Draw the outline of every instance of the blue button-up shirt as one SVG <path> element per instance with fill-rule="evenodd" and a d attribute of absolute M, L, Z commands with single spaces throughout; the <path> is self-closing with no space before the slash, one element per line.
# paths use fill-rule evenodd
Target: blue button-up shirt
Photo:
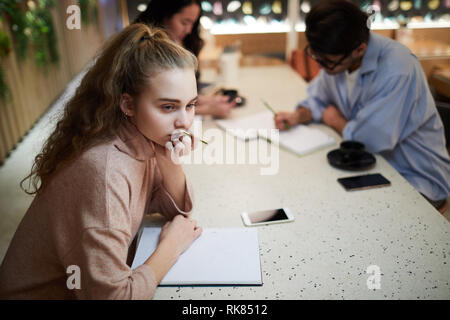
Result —
<path fill-rule="evenodd" d="M 369 42 L 360 67 L 358 78 L 351 96 L 349 97 L 345 74 L 329 75 L 322 70 L 308 87 L 308 97 L 297 105 L 311 109 L 314 121 L 321 121 L 323 110 L 332 103 L 339 109 L 348 122 L 343 131 L 343 140 L 355 140 L 364 142 L 369 152 L 379 153 L 408 181 L 420 192 L 432 200 L 442 200 L 450 195 L 450 160 L 446 149 L 443 125 L 438 113 L 421 66 L 417 59 L 408 48 L 397 42 L 385 37 L 371 33 Z"/>

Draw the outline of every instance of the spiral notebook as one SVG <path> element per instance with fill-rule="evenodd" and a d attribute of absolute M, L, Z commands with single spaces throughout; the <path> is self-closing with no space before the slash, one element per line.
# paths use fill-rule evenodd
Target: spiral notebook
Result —
<path fill-rule="evenodd" d="M 244 228 L 213 228 L 204 229 L 200 237 L 194 241 L 190 247 L 184 252 L 162 280 L 160 286 L 201 285 L 262 285 L 262 280 L 257 230 Z M 133 269 L 144 263 L 157 247 L 161 227 L 145 227 L 141 236 L 132 266 Z"/>
<path fill-rule="evenodd" d="M 318 129 L 310 127 L 306 125 L 298 125 L 286 131 L 279 131 L 279 136 L 271 134 L 271 129 L 275 129 L 273 115 L 270 111 L 263 112 L 240 118 L 234 119 L 216 120 L 218 126 L 240 139 L 247 141 L 260 137 L 268 140 L 275 144 L 288 150 L 298 155 L 304 155 L 312 152 L 316 150 L 334 145 L 336 142 L 335 138 L 330 136 Z"/>

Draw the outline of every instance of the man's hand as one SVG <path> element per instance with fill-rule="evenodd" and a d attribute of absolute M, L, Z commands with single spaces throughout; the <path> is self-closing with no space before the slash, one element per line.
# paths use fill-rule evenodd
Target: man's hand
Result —
<path fill-rule="evenodd" d="M 322 115 L 322 119 L 323 123 L 333 128 L 337 131 L 342 135 L 342 133 L 347 123 L 347 121 L 336 107 L 332 105 L 330 105 L 323 111 Z"/>
<path fill-rule="evenodd" d="M 285 123 L 289 124 L 290 128 L 298 124 L 310 122 L 312 119 L 311 111 L 308 109 L 303 107 L 299 107 L 296 111 L 292 112 L 288 112 L 282 111 L 277 113 L 274 118 L 275 123 L 275 127 L 280 130 L 287 130 Z"/>

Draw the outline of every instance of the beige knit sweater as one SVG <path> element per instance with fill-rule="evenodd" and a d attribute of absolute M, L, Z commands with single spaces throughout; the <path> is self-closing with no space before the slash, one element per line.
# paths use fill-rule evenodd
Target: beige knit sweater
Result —
<path fill-rule="evenodd" d="M 164 188 L 151 143 L 130 123 L 118 130 L 117 136 L 113 141 L 93 147 L 59 171 L 44 190 L 36 196 L 20 224 L 15 234 L 0 268 L 0 299 L 152 299 L 157 285 L 151 266 L 143 265 L 133 270 L 127 264 L 128 249 L 140 226 L 145 213 L 159 212 L 171 219 L 178 214 L 188 215 L 192 209 L 191 186 L 186 183 L 185 202 L 185 212 L 179 209 L 172 198 Z M 67 283 L 68 277 L 76 275 L 68 267 L 73 265 L 79 267 L 81 289 L 68 289 Z"/>

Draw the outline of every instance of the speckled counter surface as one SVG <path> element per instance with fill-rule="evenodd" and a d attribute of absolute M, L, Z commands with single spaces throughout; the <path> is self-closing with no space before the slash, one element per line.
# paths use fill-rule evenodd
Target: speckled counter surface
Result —
<path fill-rule="evenodd" d="M 380 156 L 376 155 L 377 163 L 372 169 L 354 173 L 333 168 L 327 163 L 326 153 L 337 145 L 300 157 L 283 150 L 279 150 L 279 172 L 274 175 L 264 176 L 259 173 L 263 165 L 253 164 L 184 164 L 185 172 L 194 186 L 196 203 L 193 216 L 203 228 L 244 227 L 240 216 L 240 212 L 282 207 L 289 207 L 295 217 L 295 222 L 258 227 L 260 254 L 263 282 L 263 286 L 197 287 L 158 287 L 154 299 L 450 299 L 450 223 L 442 216 L 404 179 Z M 287 67 L 244 68 L 241 72 L 239 91 L 248 98 L 249 104 L 232 115 L 237 117 L 241 115 L 264 110 L 259 100 L 260 96 L 271 102 L 277 110 L 289 110 L 305 93 L 305 84 Z M 381 173 L 393 183 L 391 187 L 351 192 L 346 192 L 335 180 L 340 177 L 377 172 Z M 369 275 L 365 272 L 370 265 L 377 265 L 381 271 L 381 289 L 368 289 L 367 282 Z M 214 120 L 204 119 L 203 130 L 215 127 Z M 331 129 L 316 125 L 327 132 L 339 138 Z"/>

